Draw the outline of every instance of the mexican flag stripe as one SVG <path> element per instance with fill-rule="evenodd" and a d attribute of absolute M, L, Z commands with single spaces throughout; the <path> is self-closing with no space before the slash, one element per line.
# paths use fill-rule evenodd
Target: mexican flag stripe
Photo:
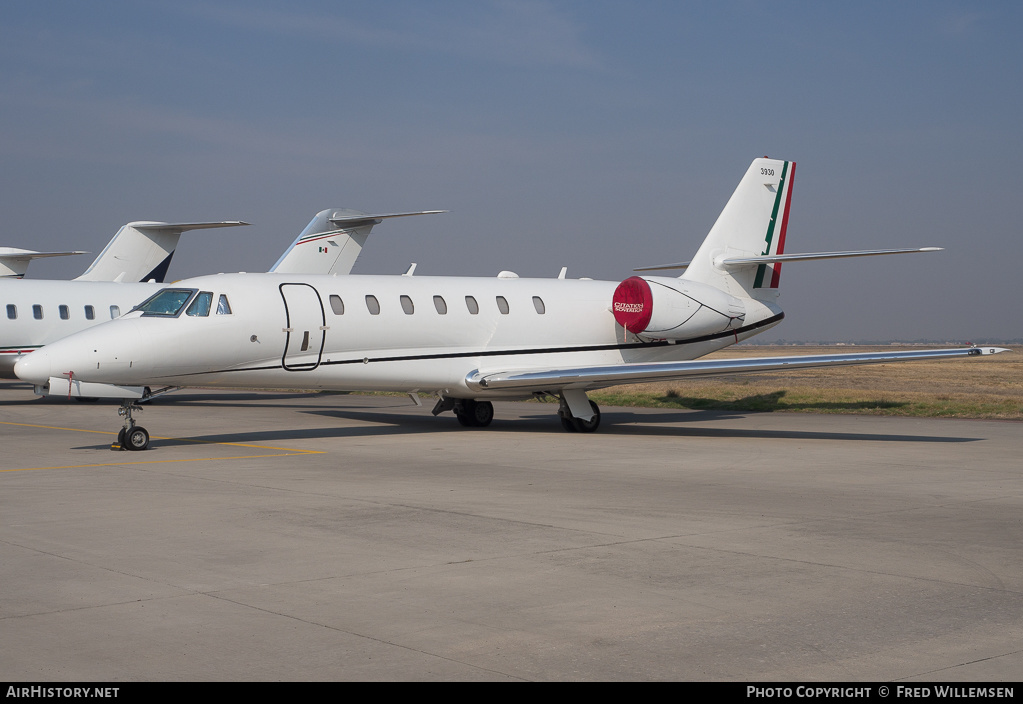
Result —
<path fill-rule="evenodd" d="M 783 195 L 785 199 L 785 210 L 783 214 L 783 223 L 779 233 L 779 248 L 777 253 L 783 253 L 781 248 L 784 244 L 784 235 L 787 224 L 788 204 L 788 169 L 790 162 L 786 161 L 783 166 L 772 211 L 770 220 L 765 238 L 765 247 L 762 255 L 770 255 L 775 232 L 775 226 Z M 754 288 L 765 288 L 764 280 L 768 267 L 772 265 L 772 277 L 767 287 L 777 287 L 777 281 L 781 266 L 777 262 L 773 265 L 763 264 L 758 266 L 754 284 Z"/>

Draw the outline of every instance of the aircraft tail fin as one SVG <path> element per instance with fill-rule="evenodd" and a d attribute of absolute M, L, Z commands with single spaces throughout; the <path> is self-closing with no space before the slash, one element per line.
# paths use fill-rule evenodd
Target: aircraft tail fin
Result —
<path fill-rule="evenodd" d="M 21 278 L 25 275 L 28 266 L 33 259 L 83 254 L 88 253 L 83 251 L 43 252 L 10 247 L 0 247 L 0 278 Z"/>
<path fill-rule="evenodd" d="M 771 257 L 783 254 L 789 217 L 795 162 L 761 158 L 753 161 L 681 278 L 708 284 L 737 296 L 773 300 L 777 297 L 781 266 L 781 261 L 763 261 L 753 266 L 724 267 L 719 264 L 724 259 Z"/>
<path fill-rule="evenodd" d="M 154 280 L 159 283 L 164 282 L 170 262 L 182 231 L 249 225 L 239 221 L 180 223 L 137 221 L 126 224 L 118 231 L 84 273 L 75 279 L 79 281 L 113 281 L 138 282 Z"/>
<path fill-rule="evenodd" d="M 323 274 L 346 275 L 351 272 L 373 227 L 385 219 L 446 212 L 441 210 L 378 214 L 371 214 L 347 208 L 331 208 L 318 213 L 298 236 L 269 271 L 279 273 Z"/>

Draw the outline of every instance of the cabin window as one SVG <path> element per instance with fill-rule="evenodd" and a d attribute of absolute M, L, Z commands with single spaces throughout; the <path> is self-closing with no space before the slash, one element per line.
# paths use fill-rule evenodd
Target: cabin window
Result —
<path fill-rule="evenodd" d="M 447 308 L 446 303 L 442 296 L 437 295 L 433 297 L 434 304 L 438 314 L 445 315 L 447 312 Z"/>
<path fill-rule="evenodd" d="M 8 319 L 12 320 L 17 319 L 17 306 L 13 304 L 7 304 L 6 309 Z"/>
<path fill-rule="evenodd" d="M 120 316 L 119 306 L 115 305 L 110 305 L 110 315 L 111 319 L 115 319 Z"/>
<path fill-rule="evenodd" d="M 367 295 L 365 301 L 366 299 L 366 304 L 369 311 L 372 315 L 380 315 L 380 306 L 378 301 L 376 297 L 372 295 Z"/>
<path fill-rule="evenodd" d="M 212 306 L 213 294 L 212 292 L 203 291 L 198 294 L 186 311 L 186 315 L 194 317 L 205 317 L 209 315 Z"/>
<path fill-rule="evenodd" d="M 337 294 L 332 294 L 329 298 L 329 302 L 332 310 L 334 314 L 339 315 L 344 315 L 344 305 L 342 300 Z"/>
<path fill-rule="evenodd" d="M 34 304 L 32 307 L 33 313 L 33 317 L 38 320 L 43 319 L 43 310 L 41 304 Z"/>
<path fill-rule="evenodd" d="M 545 314 L 545 305 L 541 298 L 537 296 L 533 296 L 532 299 L 534 307 L 537 313 L 541 315 Z"/>
<path fill-rule="evenodd" d="M 479 312 L 479 307 L 477 302 L 475 298 L 471 296 L 466 296 L 465 299 L 468 311 L 473 315 L 477 315 Z"/>
<path fill-rule="evenodd" d="M 70 317 L 69 307 L 66 305 L 59 305 L 58 310 L 60 319 L 64 320 L 68 320 Z"/>
<path fill-rule="evenodd" d="M 141 312 L 146 316 L 165 316 L 172 317 L 177 316 L 185 305 L 195 292 L 195 289 L 163 289 L 133 309 Z M 111 317 L 115 319 L 119 314 L 118 306 L 110 306 Z"/>
<path fill-rule="evenodd" d="M 216 315 L 231 315 L 232 311 L 226 295 L 222 294 L 219 297 Z"/>
<path fill-rule="evenodd" d="M 90 305 L 85 305 L 84 310 L 85 316 L 87 320 L 95 320 L 95 311 L 94 306 Z"/>
<path fill-rule="evenodd" d="M 497 296 L 496 300 L 498 308 L 503 315 L 507 315 L 509 312 L 509 306 L 507 300 L 502 296 Z"/>
<path fill-rule="evenodd" d="M 406 315 L 412 315 L 414 312 L 414 307 L 412 299 L 406 295 L 401 295 L 400 298 L 401 307 Z"/>

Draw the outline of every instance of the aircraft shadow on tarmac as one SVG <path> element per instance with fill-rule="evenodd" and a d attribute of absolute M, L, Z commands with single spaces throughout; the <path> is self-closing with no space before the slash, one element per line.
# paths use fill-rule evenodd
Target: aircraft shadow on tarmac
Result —
<path fill-rule="evenodd" d="M 768 439 L 935 443 L 958 443 L 979 441 L 985 438 L 925 435 L 843 432 L 823 432 L 798 430 L 745 429 L 730 427 L 697 427 L 686 423 L 725 422 L 741 418 L 746 414 L 716 411 L 669 411 L 650 413 L 604 412 L 600 428 L 595 435 L 565 433 L 552 409 L 504 420 L 499 417 L 487 428 L 462 428 L 454 417 L 395 413 L 390 408 L 377 405 L 348 410 L 329 409 L 303 410 L 306 414 L 358 422 L 360 425 L 341 427 L 293 428 L 191 436 L 182 438 L 154 437 L 149 451 L 208 443 L 232 443 L 261 444 L 323 439 L 338 439 L 400 435 L 456 433 L 471 439 L 487 433 L 550 433 L 564 435 L 566 442 L 586 438 L 593 439 L 602 435 L 652 437 L 742 439 Z M 103 445 L 90 445 L 75 449 L 94 449 Z M 394 406 L 409 407 L 396 398 Z M 793 422 L 798 424 L 798 415 L 791 415 Z"/>
<path fill-rule="evenodd" d="M 803 431 L 754 430 L 698 427 L 685 424 L 709 421 L 721 422 L 742 418 L 745 414 L 717 411 L 680 411 L 653 413 L 603 412 L 600 427 L 596 434 L 679 437 L 761 438 L 884 441 L 909 442 L 974 442 L 984 438 L 868 433 L 846 433 Z M 587 434 L 575 435 L 564 432 L 553 410 L 505 421 L 498 418 L 488 428 L 460 428 L 455 421 L 449 424 L 447 417 L 418 419 L 411 416 L 364 411 L 356 413 L 344 411 L 304 411 L 308 413 L 354 420 L 370 420 L 376 423 L 388 423 L 391 430 L 376 428 L 378 432 L 365 434 L 385 434 L 389 432 L 428 432 L 442 429 L 465 433 L 508 432 L 545 432 L 561 434 L 567 437 L 594 437 Z M 443 429 L 432 424 L 445 423 Z M 793 421 L 799 417 L 793 414 Z"/>
<path fill-rule="evenodd" d="M 594 437 L 586 434 L 576 436 L 565 433 L 556 417 L 553 404 L 537 405 L 538 412 L 503 421 L 499 415 L 489 428 L 462 428 L 450 413 L 436 418 L 427 413 L 393 413 L 392 408 L 411 409 L 410 400 L 399 397 L 385 400 L 375 396 L 365 403 L 346 403 L 344 408 L 309 409 L 308 400 L 328 395 L 355 401 L 359 396 L 333 392 L 314 394 L 306 392 L 246 392 L 209 394 L 198 391 L 168 395 L 155 400 L 152 405 L 185 405 L 206 408 L 239 408 L 263 407 L 302 408 L 304 413 L 371 424 L 336 428 L 297 428 L 177 438 L 155 437 L 151 449 L 207 443 L 263 443 L 312 439 L 362 437 L 452 432 L 473 436 L 479 433 L 558 433 L 570 437 Z M 725 428 L 687 425 L 691 423 L 724 422 L 777 409 L 782 391 L 755 397 L 767 405 L 755 411 L 693 410 L 685 406 L 697 405 L 698 399 L 670 396 L 665 399 L 678 402 L 681 408 L 652 412 L 603 412 L 599 435 L 667 437 L 826 440 L 944 443 L 974 442 L 985 438 L 898 434 Z M 27 404 L 69 404 L 69 400 L 59 397 L 26 397 L 1 400 L 4 406 Z M 807 410 L 845 407 L 849 404 L 815 404 Z M 118 401 L 104 399 L 95 405 L 116 406 Z M 95 449 L 103 444 L 84 446 L 75 449 Z M 798 414 L 790 417 L 797 424 Z"/>
<path fill-rule="evenodd" d="M 683 409 L 754 412 L 795 411 L 822 412 L 872 410 L 901 408 L 907 406 L 907 402 L 874 400 L 860 401 L 845 401 L 829 402 L 821 401 L 781 404 L 782 399 L 787 395 L 787 390 L 777 390 L 772 392 L 752 395 L 728 402 L 710 398 L 683 396 L 671 391 L 657 400 L 668 406 Z"/>

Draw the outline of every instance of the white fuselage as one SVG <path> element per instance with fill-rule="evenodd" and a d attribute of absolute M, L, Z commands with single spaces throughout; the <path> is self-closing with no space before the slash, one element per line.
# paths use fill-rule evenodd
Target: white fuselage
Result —
<path fill-rule="evenodd" d="M 0 279 L 0 378 L 15 378 L 14 365 L 24 355 L 64 337 L 109 320 L 127 312 L 163 287 L 163 283 L 131 283 L 163 258 L 168 261 L 182 231 L 245 224 L 235 221 L 180 224 L 137 222 L 123 226 L 84 274 L 73 281 Z M 309 274 L 349 274 L 373 226 L 372 218 L 387 218 L 420 213 L 374 216 L 346 209 L 328 209 L 318 214 L 288 248 L 275 265 L 285 271 Z M 352 230 L 339 229 L 328 221 L 328 217 L 370 220 L 369 224 L 360 220 Z M 104 275 L 112 277 L 106 281 L 97 278 Z"/>
<path fill-rule="evenodd" d="M 0 279 L 0 378 L 16 378 L 13 372 L 14 365 L 23 355 L 64 337 L 120 316 L 164 286 L 160 283 L 135 283 Z"/>
<path fill-rule="evenodd" d="M 76 380 L 119 385 L 261 387 L 353 390 L 434 391 L 457 397 L 499 396 L 498 392 L 473 390 L 465 385 L 466 375 L 476 370 L 500 371 L 693 359 L 756 334 L 780 320 L 779 308 L 750 299 L 742 328 L 670 343 L 637 338 L 616 323 L 610 304 L 618 282 L 555 279 L 379 276 L 302 276 L 267 274 L 227 274 L 183 280 L 171 287 L 211 293 L 214 304 L 208 315 L 164 317 L 133 313 L 75 335 L 24 359 L 18 369 L 19 377 L 37 382 L 71 373 Z M 231 313 L 216 311 L 221 295 L 227 299 Z"/>

